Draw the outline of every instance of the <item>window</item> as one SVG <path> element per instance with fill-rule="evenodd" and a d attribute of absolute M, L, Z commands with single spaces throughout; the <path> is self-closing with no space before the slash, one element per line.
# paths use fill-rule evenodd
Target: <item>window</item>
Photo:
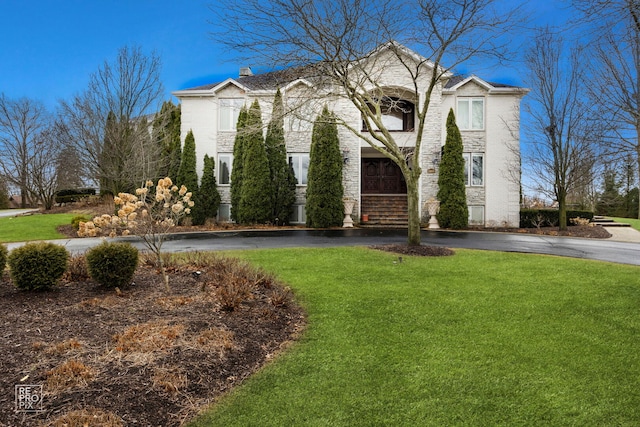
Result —
<path fill-rule="evenodd" d="M 414 121 L 415 109 L 414 104 L 408 101 L 393 97 L 384 97 L 380 100 L 381 116 L 382 123 L 387 130 L 392 131 L 414 131 Z M 362 127 L 363 131 L 368 131 L 364 118 Z M 375 111 L 375 107 L 370 105 L 370 110 Z"/>
<path fill-rule="evenodd" d="M 295 176 L 297 180 L 297 185 L 302 186 L 307 186 L 307 176 L 309 164 L 309 156 L 308 152 L 303 154 L 289 154 L 289 163 L 292 167 L 294 171 Z"/>
<path fill-rule="evenodd" d="M 484 155 L 480 153 L 464 153 L 463 155 L 465 162 L 465 186 L 484 186 L 484 176 L 483 172 L 484 168 Z"/>
<path fill-rule="evenodd" d="M 230 204 L 220 204 L 218 210 L 218 221 L 227 222 L 231 221 L 230 210 Z"/>
<path fill-rule="evenodd" d="M 236 127 L 240 110 L 244 104 L 244 99 L 238 98 L 219 99 L 219 130 L 224 131 L 232 131 L 236 130 Z"/>
<path fill-rule="evenodd" d="M 470 225 L 484 225 L 484 206 L 468 206 L 468 210 L 469 216 L 468 220 Z"/>
<path fill-rule="evenodd" d="M 305 205 L 294 205 L 293 208 L 293 212 L 290 218 L 290 223 L 295 224 L 302 224 L 306 223 L 306 210 Z"/>
<path fill-rule="evenodd" d="M 218 163 L 218 185 L 229 185 L 230 181 L 233 158 L 233 154 L 219 154 L 218 157 L 219 162 Z"/>
<path fill-rule="evenodd" d="M 480 130 L 484 129 L 484 98 L 458 98 L 457 103 L 457 123 L 460 130 Z"/>

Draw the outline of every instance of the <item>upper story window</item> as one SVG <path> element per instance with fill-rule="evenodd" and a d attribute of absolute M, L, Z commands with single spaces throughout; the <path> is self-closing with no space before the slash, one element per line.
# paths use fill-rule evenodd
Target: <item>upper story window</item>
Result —
<path fill-rule="evenodd" d="M 414 130 L 415 116 L 415 108 L 414 104 L 406 100 L 394 97 L 385 97 L 380 100 L 381 116 L 382 123 L 388 131 L 403 131 L 405 132 Z M 365 120 L 363 121 L 362 131 L 368 131 Z M 370 105 L 370 109 L 373 111 L 375 110 L 374 106 Z"/>
<path fill-rule="evenodd" d="M 219 100 L 219 130 L 224 131 L 235 131 L 238 119 L 239 113 L 244 104 L 244 99 L 240 98 L 223 98 Z"/>
<path fill-rule="evenodd" d="M 229 185 L 230 181 L 233 159 L 233 154 L 224 154 L 222 153 L 218 155 L 218 185 Z"/>
<path fill-rule="evenodd" d="M 460 130 L 484 130 L 484 98 L 473 98 L 457 98 L 457 123 Z"/>
<path fill-rule="evenodd" d="M 289 163 L 292 167 L 294 171 L 294 174 L 297 180 L 297 185 L 307 186 L 307 176 L 309 165 L 309 153 L 302 153 L 300 154 L 289 154 Z"/>

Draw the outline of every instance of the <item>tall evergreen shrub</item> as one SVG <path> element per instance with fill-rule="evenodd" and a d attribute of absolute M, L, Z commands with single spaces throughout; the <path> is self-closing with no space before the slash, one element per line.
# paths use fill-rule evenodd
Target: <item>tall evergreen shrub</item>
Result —
<path fill-rule="evenodd" d="M 207 219 L 215 218 L 217 213 L 221 198 L 218 190 L 214 171 L 215 163 L 214 159 L 205 154 L 204 161 L 204 165 L 201 183 L 194 206 L 192 209 L 192 223 L 195 225 L 201 225 L 205 223 Z"/>
<path fill-rule="evenodd" d="M 313 127 L 306 195 L 306 206 L 307 226 L 321 228 L 341 225 L 344 217 L 342 174 L 343 159 L 340 151 L 337 125 L 334 117 L 325 106 L 321 114 L 316 120 Z"/>
<path fill-rule="evenodd" d="M 163 102 L 161 110 L 154 119 L 153 124 L 153 133 L 154 139 L 160 150 L 160 164 L 158 170 L 158 175 L 155 180 L 169 176 L 173 182 L 177 182 L 177 175 L 181 160 L 181 143 L 180 138 L 181 116 L 181 109 L 180 105 L 174 105 L 171 101 Z"/>
<path fill-rule="evenodd" d="M 445 228 L 458 229 L 462 229 L 468 227 L 468 209 L 466 201 L 466 193 L 464 171 L 465 167 L 465 163 L 463 155 L 463 145 L 461 135 L 456 123 L 455 116 L 452 108 L 448 115 L 446 125 L 447 131 L 447 135 L 441 162 L 440 167 L 438 181 L 439 189 L 437 197 L 440 202 L 440 211 L 437 217 L 441 226 Z"/>
<path fill-rule="evenodd" d="M 292 167 L 288 164 L 284 132 L 284 109 L 280 90 L 278 89 L 274 99 L 272 117 L 269 123 L 265 140 L 266 153 L 267 155 L 273 192 L 272 199 L 273 204 L 272 211 L 272 222 L 276 224 L 288 224 L 290 218 L 293 212 L 293 207 L 296 197 L 295 191 L 297 182 Z"/>
<path fill-rule="evenodd" d="M 185 138 L 184 147 L 182 153 L 182 158 L 178 172 L 176 185 L 180 186 L 185 185 L 189 191 L 196 195 L 198 190 L 198 178 L 196 170 L 196 150 L 195 139 L 192 131 L 190 130 Z"/>
<path fill-rule="evenodd" d="M 261 109 L 257 100 L 251 106 L 247 115 L 245 133 L 243 140 L 243 170 L 240 200 L 241 218 L 243 223 L 269 223 L 272 219 L 272 186 L 262 129 Z"/>
<path fill-rule="evenodd" d="M 230 215 L 233 220 L 238 223 L 242 223 L 241 210 L 241 196 L 243 177 L 244 140 L 247 117 L 248 113 L 247 109 L 243 106 L 239 113 L 236 129 L 236 134 L 234 142 L 233 157 L 233 161 L 231 175 L 230 191 L 231 203 Z"/>

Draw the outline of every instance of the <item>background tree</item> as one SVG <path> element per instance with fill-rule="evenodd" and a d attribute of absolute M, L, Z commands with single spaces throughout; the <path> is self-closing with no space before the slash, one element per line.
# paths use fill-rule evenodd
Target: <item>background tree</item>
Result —
<path fill-rule="evenodd" d="M 559 215 L 559 229 L 564 230 L 567 226 L 567 197 L 575 186 L 592 179 L 595 161 L 596 143 L 594 137 L 599 133 L 594 126 L 592 105 L 587 99 L 585 89 L 585 69 L 579 61 L 582 51 L 577 47 L 567 50 L 561 37 L 547 29 L 539 30 L 526 54 L 526 60 L 528 71 L 528 85 L 532 89 L 526 108 L 531 119 L 529 124 L 525 129 L 532 144 L 528 154 L 524 159 L 535 178 L 538 185 L 537 190 L 552 197 L 558 203 Z"/>
<path fill-rule="evenodd" d="M 3 179 L 0 178 L 0 209 L 8 209 L 9 207 L 9 196 L 8 189 Z"/>
<path fill-rule="evenodd" d="M 603 175 L 603 180 L 602 191 L 599 195 L 596 207 L 596 213 L 600 215 L 615 216 L 623 216 L 620 211 L 624 210 L 624 197 L 620 194 L 621 182 L 615 169 L 610 167 L 605 167 Z"/>
<path fill-rule="evenodd" d="M 197 200 L 199 191 L 198 180 L 196 169 L 196 145 L 194 136 L 191 130 L 186 134 L 184 145 L 182 152 L 182 157 L 179 169 L 178 170 L 176 185 L 180 186 L 185 185 L 193 195 L 193 201 Z"/>
<path fill-rule="evenodd" d="M 171 101 L 167 101 L 162 104 L 162 108 L 155 116 L 153 123 L 153 137 L 160 150 L 160 163 L 159 167 L 158 178 L 169 177 L 175 182 L 177 178 L 177 175 L 181 160 L 181 143 L 180 139 L 181 117 L 181 109 L 180 105 L 174 105 Z"/>
<path fill-rule="evenodd" d="M 207 219 L 215 219 L 217 214 L 221 198 L 217 186 L 214 169 L 215 167 L 215 160 L 205 154 L 203 172 L 201 180 L 201 184 L 196 197 L 194 206 L 191 213 L 192 219 L 194 225 L 204 225 Z"/>
<path fill-rule="evenodd" d="M 273 188 L 273 201 L 272 222 L 276 224 L 288 224 L 290 218 L 293 212 L 293 208 L 296 198 L 296 188 L 297 180 L 290 164 L 288 163 L 284 133 L 284 109 L 280 90 L 278 89 L 274 98 L 272 117 L 267 129 L 265 140 L 266 151 L 270 172 L 270 177 Z"/>
<path fill-rule="evenodd" d="M 11 99 L 0 93 L 0 174 L 5 182 L 15 186 L 20 192 L 22 209 L 26 207 L 37 192 L 30 185 L 30 175 L 34 170 L 35 157 L 42 153 L 45 149 L 49 150 L 49 140 L 42 137 L 51 123 L 49 114 L 41 102 L 27 98 Z M 49 160 L 40 156 L 39 163 Z"/>
<path fill-rule="evenodd" d="M 599 118 L 605 127 L 606 132 L 600 132 L 609 156 L 621 158 L 631 155 L 635 161 L 636 178 L 640 176 L 640 95 L 640 20 L 640 3 L 636 0 L 572 0 L 571 4 L 580 14 L 580 21 L 586 27 L 582 38 L 589 40 L 589 54 L 583 56 L 590 61 L 582 66 L 592 70 L 593 75 L 589 85 L 591 100 L 600 109 L 592 118 Z"/>
<path fill-rule="evenodd" d="M 242 183 L 240 201 L 242 223 L 258 224 L 271 222 L 272 218 L 272 184 L 270 178 L 269 166 L 264 142 L 262 126 L 261 111 L 258 101 L 256 99 L 248 110 L 246 120 L 242 145 L 243 149 Z"/>
<path fill-rule="evenodd" d="M 82 161 L 80 165 L 88 170 L 86 175 L 92 177 L 97 182 L 105 182 L 119 183 L 110 190 L 115 192 L 120 190 L 120 183 L 133 188 L 156 176 L 160 162 L 160 154 L 156 144 L 149 136 L 148 114 L 158 111 L 163 91 L 160 78 L 161 64 L 160 58 L 156 54 L 145 55 L 140 48 L 125 47 L 120 49 L 114 62 L 105 62 L 95 73 L 90 76 L 87 88 L 69 101 L 63 101 L 60 108 L 66 143 L 76 147 Z M 115 117 L 110 120 L 110 128 L 107 127 L 107 120 L 110 113 Z M 105 151 L 105 142 L 112 145 Z M 110 161 L 104 161 L 108 153 Z"/>
<path fill-rule="evenodd" d="M 322 228 L 342 225 L 344 216 L 342 173 L 343 158 L 340 150 L 337 125 L 333 114 L 325 107 L 314 123 L 310 153 L 306 197 L 306 210 L 307 226 L 311 227 Z"/>
<path fill-rule="evenodd" d="M 440 202 L 440 210 L 438 216 L 438 220 L 441 226 L 445 228 L 458 229 L 468 228 L 468 209 L 466 200 L 465 173 L 465 161 L 463 155 L 463 144 L 461 135 L 457 125 L 453 110 L 451 109 L 448 115 L 446 125 L 447 133 L 446 140 L 443 150 L 439 171 L 438 183 L 439 189 L 437 197 Z"/>
<path fill-rule="evenodd" d="M 393 0 L 311 2 L 306 0 L 220 0 L 212 10 L 216 14 L 214 38 L 254 62 L 272 65 L 276 68 L 304 66 L 305 78 L 317 84 L 307 95 L 309 104 L 329 94 L 349 101 L 358 111 L 369 129 L 379 129 L 375 132 L 362 133 L 360 126 L 350 127 L 346 117 L 336 117 L 339 123 L 380 153 L 395 162 L 403 173 L 407 186 L 409 224 L 408 231 L 408 244 L 420 244 L 419 179 L 421 175 L 421 152 L 426 121 L 432 96 L 452 68 L 469 59 L 503 54 L 510 28 L 517 24 L 514 13 L 493 0 L 420 0 L 416 2 L 400 2 Z M 383 92 L 389 83 L 383 80 L 380 72 L 387 65 L 371 54 L 384 43 L 393 62 L 402 64 L 404 76 L 412 82 L 413 89 L 402 95 L 415 102 L 415 131 L 411 154 L 401 146 L 382 120 L 388 99 Z M 419 57 L 408 55 L 402 45 L 408 46 L 425 56 Z"/>
<path fill-rule="evenodd" d="M 248 114 L 247 109 L 243 106 L 240 110 L 236 128 L 236 133 L 234 142 L 233 159 L 230 188 L 231 206 L 230 212 L 231 218 L 238 223 L 243 223 L 241 204 L 241 198 L 243 178 L 244 141 L 245 137 L 247 116 Z"/>

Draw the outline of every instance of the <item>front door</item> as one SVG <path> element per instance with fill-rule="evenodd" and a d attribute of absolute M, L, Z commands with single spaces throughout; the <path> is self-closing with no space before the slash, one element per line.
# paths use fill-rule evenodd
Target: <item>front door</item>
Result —
<path fill-rule="evenodd" d="M 362 159 L 362 194 L 406 194 L 407 190 L 405 180 L 399 167 L 391 160 L 384 158 L 371 158 L 367 159 Z"/>

